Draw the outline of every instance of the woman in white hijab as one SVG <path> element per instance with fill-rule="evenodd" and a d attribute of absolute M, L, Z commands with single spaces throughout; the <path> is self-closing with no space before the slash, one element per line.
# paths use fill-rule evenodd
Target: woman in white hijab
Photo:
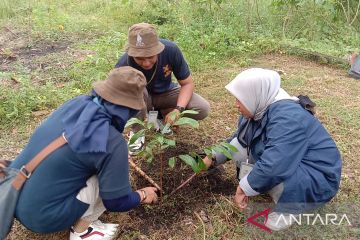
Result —
<path fill-rule="evenodd" d="M 280 76 L 276 71 L 258 68 L 252 68 L 242 72 L 225 87 L 236 99 L 236 105 L 241 114 L 237 132 L 228 141 L 239 150 L 232 155 L 237 167 L 239 183 L 235 196 L 235 203 L 242 209 L 246 209 L 249 197 L 264 193 L 269 193 L 273 199 L 276 205 L 265 224 L 270 230 L 280 230 L 291 226 L 290 214 L 300 214 L 305 211 L 313 209 L 324 204 L 334 197 L 339 187 L 341 168 L 341 157 L 335 143 L 319 121 L 299 104 L 299 99 L 291 96 L 280 87 Z M 207 158 L 203 160 L 208 167 L 213 164 L 218 165 L 228 160 L 223 154 L 216 154 L 213 160 Z"/>

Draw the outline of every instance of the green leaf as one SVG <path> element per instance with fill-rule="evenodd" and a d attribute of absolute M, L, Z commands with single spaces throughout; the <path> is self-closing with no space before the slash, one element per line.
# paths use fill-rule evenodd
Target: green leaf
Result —
<path fill-rule="evenodd" d="M 145 129 L 142 129 L 140 130 L 133 135 L 129 140 L 129 141 L 128 145 L 132 145 L 139 137 L 144 136 Z"/>
<path fill-rule="evenodd" d="M 161 145 L 164 144 L 164 136 L 160 134 L 156 134 L 155 137 L 155 138 Z"/>
<path fill-rule="evenodd" d="M 155 148 L 157 146 L 158 142 L 154 136 L 153 136 L 150 141 L 147 142 L 147 146 L 151 148 Z"/>
<path fill-rule="evenodd" d="M 187 154 L 194 158 L 196 159 L 197 155 L 196 152 L 192 152 L 194 151 L 188 153 L 190 154 Z"/>
<path fill-rule="evenodd" d="M 176 157 L 171 157 L 170 159 L 169 157 L 168 164 L 170 168 L 174 168 L 176 163 Z"/>
<path fill-rule="evenodd" d="M 224 148 L 223 152 L 222 153 L 229 159 L 233 159 L 233 157 L 231 153 L 226 149 Z"/>
<path fill-rule="evenodd" d="M 178 119 L 174 124 L 175 125 L 190 125 L 191 127 L 198 128 L 199 126 L 199 125 L 198 121 L 191 118 L 186 117 L 182 117 Z"/>
<path fill-rule="evenodd" d="M 228 159 L 232 159 L 232 156 L 227 149 L 220 145 L 217 145 L 213 146 L 214 151 L 220 153 L 224 154 Z"/>
<path fill-rule="evenodd" d="M 145 149 L 146 155 L 146 159 L 148 163 L 151 163 L 154 158 L 153 151 L 153 149 L 149 147 L 146 147 Z"/>
<path fill-rule="evenodd" d="M 212 149 L 205 148 L 204 151 L 207 156 L 211 158 L 213 155 L 212 151 L 210 150 Z"/>
<path fill-rule="evenodd" d="M 138 124 L 144 127 L 145 127 L 145 123 L 139 119 L 137 118 L 132 118 L 128 120 L 125 126 L 125 128 L 126 128 L 135 124 Z"/>
<path fill-rule="evenodd" d="M 169 145 L 162 145 L 160 148 L 160 150 L 163 150 L 169 147 Z"/>
<path fill-rule="evenodd" d="M 162 135 L 163 134 L 167 133 L 171 126 L 169 123 L 166 123 L 166 124 L 161 131 Z"/>
<path fill-rule="evenodd" d="M 169 115 L 169 116 L 171 120 L 171 121 L 175 121 L 175 120 L 177 116 L 177 112 L 173 111 L 175 112 L 171 112 Z"/>
<path fill-rule="evenodd" d="M 179 155 L 178 157 L 193 169 L 194 172 L 199 173 L 200 171 L 200 169 L 199 169 L 195 159 L 189 155 Z"/>
<path fill-rule="evenodd" d="M 138 152 L 136 156 L 138 157 L 142 157 L 146 159 L 147 158 L 147 154 L 144 148 L 142 150 Z"/>
<path fill-rule="evenodd" d="M 220 144 L 232 152 L 238 152 L 238 149 L 234 146 L 226 142 L 221 142 Z"/>
<path fill-rule="evenodd" d="M 149 163 L 151 163 L 153 161 L 154 157 L 153 155 L 149 156 L 148 156 L 146 161 Z"/>
<path fill-rule="evenodd" d="M 207 170 L 207 167 L 201 158 L 200 160 L 199 158 L 198 165 L 200 171 Z"/>
<path fill-rule="evenodd" d="M 164 138 L 164 143 L 170 146 L 176 146 L 176 141 L 171 139 Z"/>
<path fill-rule="evenodd" d="M 186 114 L 193 114 L 194 115 L 199 114 L 199 112 L 194 110 L 185 110 L 181 113 L 181 117 L 182 116 Z"/>
<path fill-rule="evenodd" d="M 220 148 L 218 145 L 214 145 L 212 146 L 211 147 L 212 151 L 218 153 L 222 153 L 223 149 L 224 148 Z"/>
<path fill-rule="evenodd" d="M 203 170 L 206 170 L 207 168 L 205 164 L 202 159 L 202 158 L 199 154 L 195 153 L 194 152 L 195 160 L 196 160 L 199 171 L 199 172 Z"/>
<path fill-rule="evenodd" d="M 155 124 L 151 122 L 152 123 L 147 123 L 147 125 L 146 125 L 148 130 L 154 128 L 155 128 Z"/>

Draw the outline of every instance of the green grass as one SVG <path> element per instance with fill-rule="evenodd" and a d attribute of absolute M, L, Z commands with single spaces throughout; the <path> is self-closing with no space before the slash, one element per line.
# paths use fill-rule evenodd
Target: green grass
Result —
<path fill-rule="evenodd" d="M 360 45 L 359 34 L 354 28 L 347 26 L 339 21 L 326 22 L 332 17 L 331 12 L 324 14 L 327 5 L 311 5 L 311 14 L 306 17 L 302 15 L 305 10 L 301 7 L 291 15 L 287 15 L 293 10 L 291 5 L 280 5 L 276 7 L 268 0 L 258 1 L 258 5 L 250 4 L 245 1 L 218 1 L 217 3 L 210 1 L 181 1 L 173 3 L 161 0 L 141 1 L 124 0 L 120 1 L 99 0 L 87 1 L 48 1 L 44 0 L 14 1 L 4 0 L 0 8 L 0 25 L 8 29 L 13 27 L 23 33 L 28 49 L 39 47 L 39 42 L 67 42 L 69 47 L 78 48 L 95 52 L 92 56 L 80 61 L 76 60 L 64 69 L 54 69 L 51 79 L 46 80 L 50 88 L 51 82 L 61 81 L 68 82 L 77 81 L 74 85 L 65 86 L 69 93 L 79 90 L 83 93 L 88 91 L 94 80 L 103 79 L 123 52 L 128 27 L 134 23 L 143 21 L 153 23 L 158 25 L 160 36 L 168 38 L 178 43 L 181 48 L 193 71 L 210 70 L 216 67 L 227 64 L 229 59 L 238 65 L 243 66 L 249 65 L 251 58 L 260 54 L 281 50 L 281 45 L 285 44 L 331 55 L 342 56 L 355 49 Z M 2 90 L 3 99 L 1 109 L 6 112 L 0 116 L 0 124 L 7 124 L 9 115 L 16 117 L 21 121 L 27 118 L 34 107 L 24 107 L 19 110 L 19 114 L 14 114 L 14 107 L 8 104 L 22 98 L 6 88 Z M 304 29 L 302 24 L 308 23 L 311 19 L 319 21 L 316 25 L 310 25 Z M 39 104 L 35 97 L 31 97 L 30 92 L 31 105 Z M 44 99 L 46 94 L 45 90 L 36 96 Z M 289 20 L 285 29 L 283 19 L 286 15 Z M 13 51 L 19 50 L 10 45 L 4 48 Z M 28 74 L 24 78 L 33 78 L 32 73 Z M 55 106 L 58 102 L 54 101 L 50 106 Z M 69 94 L 67 99 L 75 95 Z M 27 88 L 22 84 L 21 89 Z"/>

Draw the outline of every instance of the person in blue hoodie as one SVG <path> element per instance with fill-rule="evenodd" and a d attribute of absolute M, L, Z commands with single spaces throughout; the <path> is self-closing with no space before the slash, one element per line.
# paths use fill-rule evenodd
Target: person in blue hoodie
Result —
<path fill-rule="evenodd" d="M 88 95 L 82 95 L 74 98 L 65 103 L 55 111 L 35 130 L 26 146 L 18 157 L 12 162 L 11 167 L 20 169 L 39 152 L 55 139 L 62 135 L 66 138 L 67 143 L 47 156 L 36 169 L 24 185 L 20 193 L 15 213 L 16 218 L 28 229 L 40 233 L 48 233 L 70 229 L 70 240 L 90 240 L 111 239 L 115 238 L 118 224 L 103 223 L 98 219 L 105 210 L 116 212 L 124 212 L 136 207 L 141 203 L 146 204 L 156 203 L 157 199 L 156 188 L 148 187 L 133 191 L 129 183 L 128 146 L 122 134 L 127 120 L 136 115 L 138 111 L 144 107 L 143 91 L 146 85 L 146 79 L 140 71 L 130 67 L 121 67 L 111 71 L 105 81 L 94 82 L 92 94 Z"/>
<path fill-rule="evenodd" d="M 280 75 L 275 71 L 258 68 L 252 68 L 242 72 L 225 87 L 236 99 L 236 105 L 241 114 L 237 132 L 228 141 L 239 150 L 232 154 L 238 170 L 239 185 L 236 190 L 235 203 L 242 209 L 246 209 L 248 198 L 260 194 L 269 193 L 276 204 L 274 211 L 270 213 L 265 225 L 272 230 L 280 230 L 289 227 L 292 223 L 290 214 L 299 214 L 316 208 L 330 201 L 338 191 L 341 173 L 341 156 L 333 139 L 315 116 L 300 105 L 298 97 L 291 97 L 285 90 L 280 87 Z M 205 164 L 209 167 L 213 164 L 217 165 L 223 163 L 227 160 L 223 154 L 215 154 L 214 159 L 204 158 Z"/>

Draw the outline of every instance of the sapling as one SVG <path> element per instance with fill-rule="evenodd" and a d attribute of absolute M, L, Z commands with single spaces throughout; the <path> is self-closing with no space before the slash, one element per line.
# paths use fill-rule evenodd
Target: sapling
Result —
<path fill-rule="evenodd" d="M 230 144 L 224 141 L 222 141 L 218 143 L 208 147 L 205 147 L 203 150 L 205 154 L 208 158 L 212 159 L 215 153 L 221 153 L 225 155 L 228 159 L 232 159 L 232 153 L 238 151 L 237 148 Z M 203 156 L 199 154 L 194 152 L 190 152 L 189 154 L 181 155 L 177 156 L 186 163 L 192 168 L 195 173 L 199 173 L 202 171 L 208 169 L 203 161 L 202 162 Z"/>
<path fill-rule="evenodd" d="M 172 132 L 172 128 L 177 126 L 186 125 L 194 128 L 198 128 L 199 124 L 197 120 L 187 117 L 184 115 L 194 114 L 198 114 L 198 112 L 193 110 L 184 110 L 176 120 L 176 113 L 171 113 L 170 118 L 173 122 L 173 124 L 166 123 L 160 130 L 153 122 L 148 123 L 147 119 L 143 121 L 136 118 L 133 118 L 128 121 L 125 127 L 129 127 L 135 124 L 141 125 L 142 129 L 135 133 L 129 140 L 129 146 L 132 151 L 131 146 L 137 139 L 141 137 L 145 137 L 145 143 L 141 150 L 137 152 L 137 156 L 143 157 L 150 163 L 153 161 L 154 157 L 160 153 L 163 153 L 166 148 L 176 146 L 175 136 L 166 134 L 169 132 Z M 168 162 L 169 166 L 172 167 L 174 166 L 173 158 L 170 158 Z"/>
<path fill-rule="evenodd" d="M 129 140 L 130 151 L 131 150 L 131 146 L 138 138 L 143 137 L 145 138 L 145 142 L 141 150 L 137 152 L 137 156 L 144 158 L 148 162 L 150 163 L 154 160 L 155 156 L 158 156 L 160 161 L 160 186 L 161 190 L 163 187 L 162 180 L 163 182 L 164 163 L 163 156 L 165 149 L 176 146 L 175 135 L 167 135 L 167 133 L 172 132 L 172 128 L 176 126 L 187 125 L 194 128 L 198 128 L 199 124 L 197 120 L 187 117 L 184 115 L 198 114 L 198 112 L 193 110 L 184 110 L 177 118 L 176 113 L 170 113 L 170 118 L 173 123 L 172 124 L 166 123 L 161 129 L 153 123 L 155 122 L 149 122 L 147 119 L 143 121 L 136 118 L 133 118 L 128 121 L 125 127 L 129 127 L 135 124 L 141 125 L 142 129 L 135 133 Z M 175 157 L 173 157 L 168 159 L 168 164 L 172 169 L 175 165 Z"/>
<path fill-rule="evenodd" d="M 159 128 L 159 126 L 153 122 L 149 122 L 147 119 L 143 121 L 136 118 L 133 118 L 128 121 L 125 127 L 129 127 L 135 124 L 141 125 L 142 129 L 135 133 L 129 140 L 129 146 L 131 151 L 131 146 L 138 138 L 143 137 L 145 138 L 145 142 L 140 151 L 137 152 L 137 156 L 144 158 L 149 164 L 153 161 L 155 157 L 158 157 L 160 161 L 160 188 L 163 189 L 163 183 L 164 161 L 163 157 L 165 149 L 176 146 L 176 142 L 175 135 L 168 135 L 167 133 L 172 131 L 173 128 L 179 126 L 186 125 L 197 129 L 199 125 L 198 121 L 188 117 L 185 115 L 198 114 L 198 112 L 193 110 L 184 110 L 177 118 L 176 113 L 171 113 L 170 117 L 172 124 L 167 123 L 162 127 Z M 174 168 L 176 164 L 177 159 L 181 160 L 191 167 L 195 174 L 195 175 L 203 171 L 207 168 L 200 154 L 193 152 L 171 157 L 167 161 L 170 168 Z M 211 159 L 215 153 L 223 153 L 227 158 L 232 159 L 232 152 L 236 152 L 238 150 L 233 146 L 226 142 L 219 142 L 217 144 L 204 148 L 204 154 Z"/>
<path fill-rule="evenodd" d="M 205 164 L 202 160 L 202 156 L 198 154 L 193 152 L 192 153 L 185 155 L 179 155 L 178 157 L 184 161 L 189 165 L 191 166 L 195 173 L 192 175 L 182 183 L 167 196 L 169 197 L 172 195 L 191 181 L 202 171 L 207 169 L 206 165 Z M 222 141 L 214 145 L 204 148 L 204 151 L 206 155 L 209 159 L 212 159 L 216 152 L 217 153 L 221 153 L 225 155 L 228 159 L 232 159 L 232 153 L 236 152 L 239 150 L 237 148 L 230 144 L 224 141 Z"/>

